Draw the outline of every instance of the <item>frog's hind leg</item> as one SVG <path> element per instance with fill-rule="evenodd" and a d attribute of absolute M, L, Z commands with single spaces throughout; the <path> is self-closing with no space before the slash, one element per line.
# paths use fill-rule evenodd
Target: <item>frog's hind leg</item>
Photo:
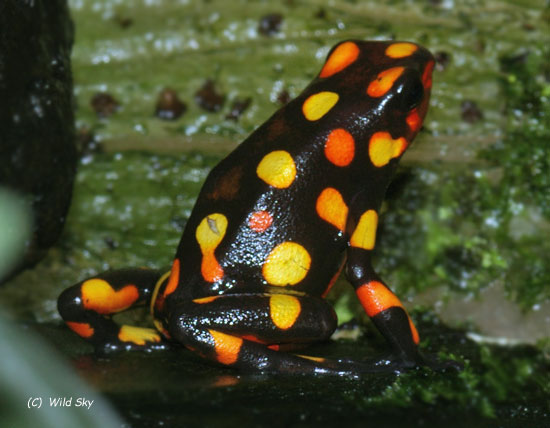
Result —
<path fill-rule="evenodd" d="M 112 315 L 135 307 L 149 305 L 156 283 L 162 280 L 160 272 L 154 270 L 142 268 L 131 268 L 107 272 L 81 282 L 63 291 L 58 300 L 58 310 L 68 327 L 93 345 L 98 352 L 106 353 L 119 350 L 162 348 L 166 346 L 158 332 L 153 329 L 118 324 L 111 319 Z"/>
<path fill-rule="evenodd" d="M 322 299 L 317 297 L 280 294 L 240 294 L 215 296 L 198 299 L 181 304 L 166 325 L 172 338 L 183 344 L 189 349 L 210 360 L 246 371 L 253 372 L 350 374 L 356 372 L 355 367 L 349 367 L 344 363 L 314 357 L 295 355 L 281 350 L 291 349 L 304 344 L 328 339 L 336 327 L 337 319 L 332 307 Z"/>

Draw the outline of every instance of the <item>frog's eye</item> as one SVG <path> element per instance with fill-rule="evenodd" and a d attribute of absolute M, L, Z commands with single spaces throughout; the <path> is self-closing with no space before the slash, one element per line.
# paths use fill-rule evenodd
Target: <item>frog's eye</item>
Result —
<path fill-rule="evenodd" d="M 420 104 L 424 97 L 424 86 L 419 78 L 415 78 L 415 79 L 404 84 L 399 87 L 397 91 L 400 95 L 399 100 L 399 110 L 404 111 L 409 111 L 415 108 Z"/>

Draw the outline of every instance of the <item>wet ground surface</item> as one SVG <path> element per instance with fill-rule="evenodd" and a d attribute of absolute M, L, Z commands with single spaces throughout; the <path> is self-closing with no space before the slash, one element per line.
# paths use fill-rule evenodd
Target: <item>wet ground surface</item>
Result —
<path fill-rule="evenodd" d="M 527 426 L 540 428 L 550 422 L 547 385 L 549 364 L 540 351 L 532 347 L 518 347 L 512 348 L 480 346 L 465 337 L 464 332 L 447 329 L 431 320 L 420 324 L 425 337 L 430 337 L 430 350 L 445 350 L 444 359 L 450 355 L 466 364 L 462 372 L 450 371 L 437 373 L 427 369 L 420 369 L 398 374 L 372 374 L 355 377 L 313 376 L 247 375 L 206 363 L 183 348 L 175 347 L 167 351 L 119 353 L 105 358 L 96 357 L 91 348 L 65 328 L 57 325 L 42 325 L 34 328 L 64 354 L 77 373 L 105 397 L 131 427 L 172 426 L 319 426 L 402 426 L 406 422 L 409 426 L 488 427 Z M 385 346 L 378 336 L 367 330 L 367 334 L 356 340 L 339 340 L 313 346 L 306 353 L 317 356 L 361 358 L 383 352 Z"/>

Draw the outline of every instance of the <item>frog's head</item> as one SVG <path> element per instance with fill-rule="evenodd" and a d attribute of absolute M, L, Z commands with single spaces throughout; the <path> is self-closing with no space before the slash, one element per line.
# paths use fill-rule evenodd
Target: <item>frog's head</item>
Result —
<path fill-rule="evenodd" d="M 327 115 L 333 123 L 337 123 L 356 134 L 368 139 L 375 133 L 387 133 L 394 139 L 404 139 L 402 153 L 420 129 L 428 108 L 434 59 L 430 52 L 417 44 L 406 42 L 381 42 L 345 41 L 334 46 L 329 53 L 326 61 L 317 78 L 309 87 L 306 95 L 322 93 L 333 106 Z M 315 114 L 317 110 L 309 107 L 306 100 L 303 108 L 305 116 Z"/>

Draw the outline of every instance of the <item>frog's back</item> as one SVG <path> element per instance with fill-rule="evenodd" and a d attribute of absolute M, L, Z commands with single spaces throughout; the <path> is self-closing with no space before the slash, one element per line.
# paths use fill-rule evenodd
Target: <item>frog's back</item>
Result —
<path fill-rule="evenodd" d="M 293 285 L 293 290 L 319 295 L 326 289 L 328 280 L 338 271 L 347 242 L 346 227 L 348 208 L 358 193 L 368 192 L 374 204 L 379 206 L 398 159 L 417 133 L 427 108 L 433 58 L 428 51 L 412 43 L 346 41 L 334 47 L 318 77 L 295 99 L 276 113 L 216 167 L 208 176 L 186 228 L 177 254 L 182 260 L 182 280 L 191 282 L 192 297 L 229 292 L 259 291 L 267 285 L 282 286 Z M 295 259 L 300 266 L 280 273 L 277 259 Z"/>

